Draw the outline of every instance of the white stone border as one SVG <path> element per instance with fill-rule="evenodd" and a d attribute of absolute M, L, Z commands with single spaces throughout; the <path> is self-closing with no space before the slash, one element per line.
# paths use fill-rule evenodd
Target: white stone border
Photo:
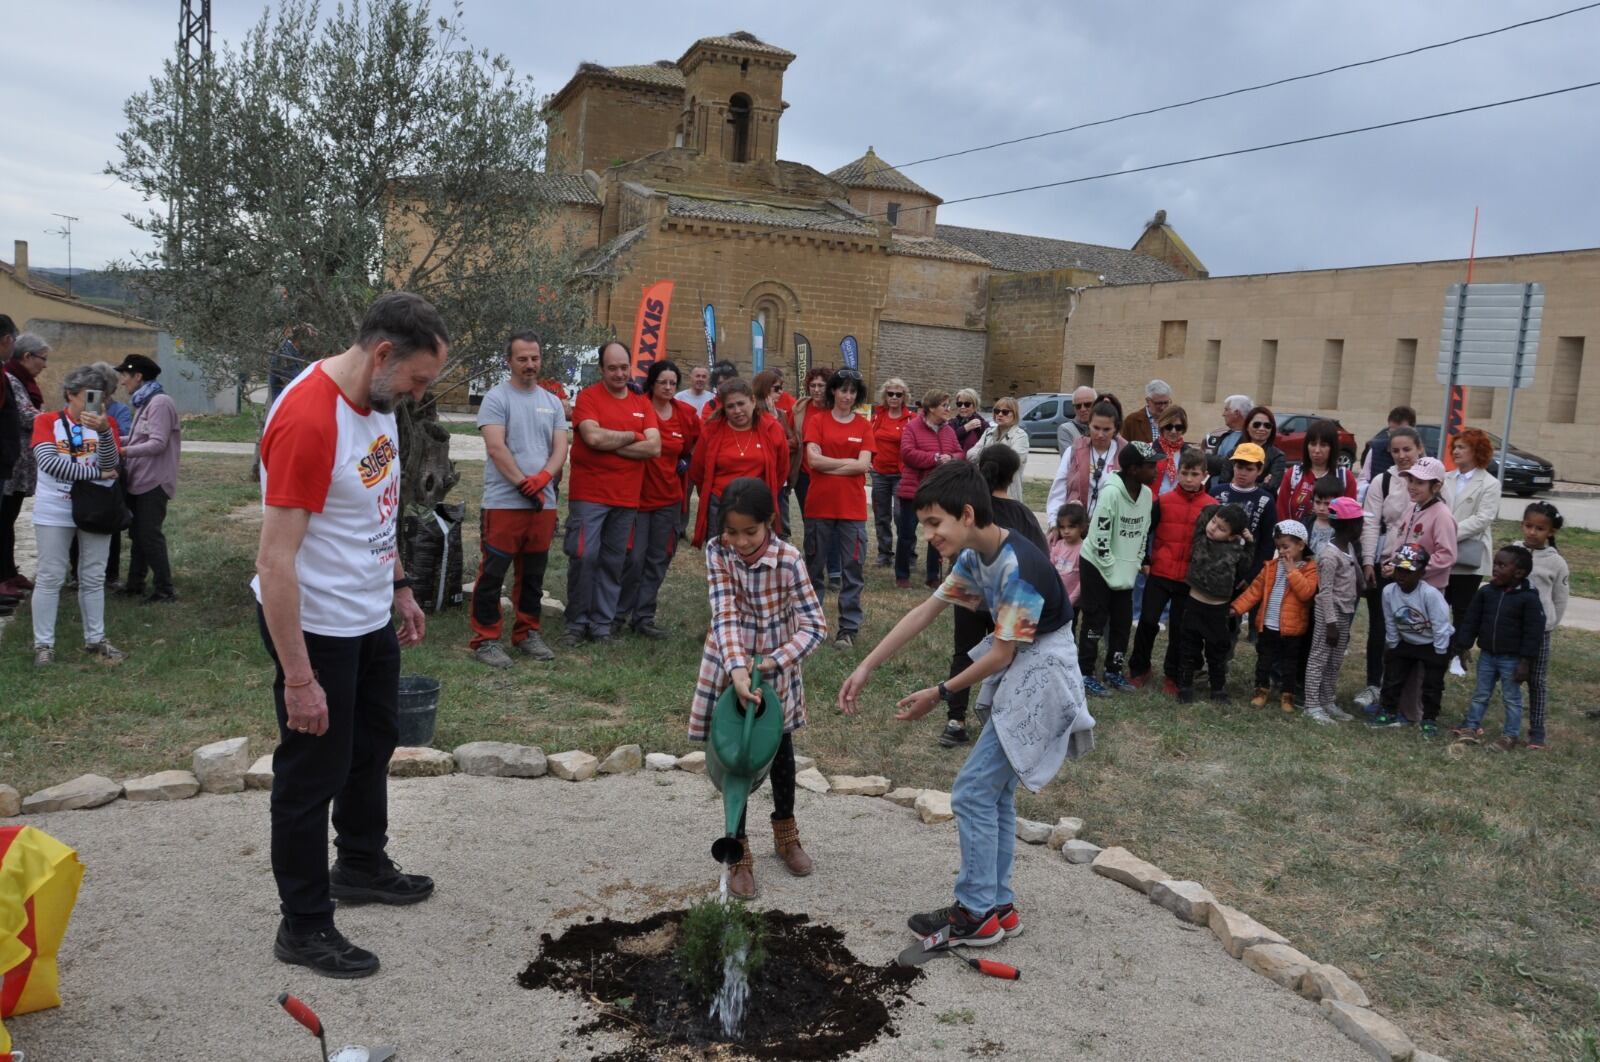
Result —
<path fill-rule="evenodd" d="M 1373 1010 L 1364 989 L 1339 968 L 1318 962 L 1293 948 L 1287 939 L 1247 915 L 1222 903 L 1198 882 L 1172 879 L 1162 870 L 1120 847 L 1101 848 L 1079 837 L 1085 826 L 1081 819 L 1063 816 L 1054 825 L 1017 818 L 1018 839 L 1060 851 L 1066 864 L 1088 865 L 1093 872 L 1137 890 L 1184 922 L 1208 927 L 1228 954 L 1262 976 L 1314 1002 L 1339 1030 L 1382 1062 L 1446 1062 L 1441 1057 L 1419 1050 L 1402 1030 Z M 0 785 L 0 817 L 103 806 L 121 797 L 134 801 L 186 800 L 200 793 L 234 793 L 248 788 L 271 789 L 271 754 L 249 761 L 247 737 L 214 742 L 194 751 L 192 771 L 170 770 L 120 783 L 92 773 L 23 797 L 11 786 Z M 599 775 L 676 770 L 705 773 L 705 753 L 699 750 L 680 757 L 664 753 L 645 754 L 637 743 L 615 747 L 603 761 L 580 749 L 548 755 L 540 748 L 504 742 L 480 741 L 463 744 L 451 752 L 422 747 L 397 747 L 389 766 L 390 778 L 433 777 L 459 772 L 479 776 L 534 778 L 549 776 L 580 783 Z M 813 758 L 796 754 L 797 786 L 821 795 L 878 797 L 914 810 L 925 825 L 953 820 L 949 792 L 893 787 L 885 776 L 824 776 Z"/>

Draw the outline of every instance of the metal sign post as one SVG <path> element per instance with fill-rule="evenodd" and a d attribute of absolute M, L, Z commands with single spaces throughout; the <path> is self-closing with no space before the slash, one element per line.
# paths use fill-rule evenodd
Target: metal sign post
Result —
<path fill-rule="evenodd" d="M 1440 451 L 1448 444 L 1451 389 L 1456 385 L 1508 388 L 1500 463 L 1501 477 L 1505 476 L 1516 391 L 1533 384 L 1545 293 L 1541 283 L 1502 283 L 1498 284 L 1454 284 L 1448 289 L 1442 319 L 1436 376 L 1445 387 L 1445 416 L 1440 427 Z"/>
<path fill-rule="evenodd" d="M 1516 391 L 1522 386 L 1521 379 L 1525 345 L 1523 341 L 1528 333 L 1532 302 L 1533 288 L 1538 285 L 1525 285 L 1518 331 L 1519 338 L 1509 372 L 1507 401 L 1499 465 L 1502 481 L 1506 476 Z"/>

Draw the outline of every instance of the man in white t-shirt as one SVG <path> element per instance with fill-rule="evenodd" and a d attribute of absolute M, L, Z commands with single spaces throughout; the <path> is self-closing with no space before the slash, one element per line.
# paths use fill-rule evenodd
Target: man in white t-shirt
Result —
<path fill-rule="evenodd" d="M 485 442 L 487 458 L 481 511 L 480 566 L 471 601 L 471 648 L 477 661 L 499 669 L 513 666 L 513 659 L 501 646 L 501 588 L 507 572 L 513 572 L 515 619 L 511 638 L 513 649 L 534 660 L 549 661 L 555 657 L 540 635 L 543 583 L 556 524 L 556 478 L 566 461 L 568 446 L 562 403 L 538 381 L 543 356 L 537 334 L 520 330 L 507 342 L 508 379 L 491 389 L 481 402 L 476 422 Z"/>
<path fill-rule="evenodd" d="M 678 392 L 675 397 L 694 408 L 697 415 L 701 413 L 705 406 L 715 396 L 709 387 L 710 371 L 706 366 L 696 366 L 690 370 L 690 387 Z"/>
<path fill-rule="evenodd" d="M 401 475 L 394 409 L 406 394 L 419 400 L 443 370 L 450 336 L 436 309 L 416 295 L 396 292 L 379 297 L 369 308 L 353 347 L 313 365 L 283 390 L 269 414 L 260 447 L 264 513 L 253 588 L 264 642 L 277 667 L 274 686 L 279 733 L 271 801 L 271 860 L 283 913 L 274 947 L 276 958 L 336 979 L 365 977 L 377 971 L 378 957 L 346 940 L 333 924 L 334 903 L 417 903 L 432 894 L 432 879 L 402 873 L 387 855 L 387 770 L 397 740 L 400 648 L 421 642 L 426 624 L 399 559 L 397 528 Z M 325 856 L 331 803 L 337 856 L 331 873 Z"/>

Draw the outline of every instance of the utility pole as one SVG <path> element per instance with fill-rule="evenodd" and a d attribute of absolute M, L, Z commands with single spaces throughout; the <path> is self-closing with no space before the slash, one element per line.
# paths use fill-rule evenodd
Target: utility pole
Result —
<path fill-rule="evenodd" d="M 49 233 L 64 236 L 67 243 L 67 251 L 68 263 L 66 289 L 68 295 L 72 296 L 73 282 L 72 232 L 72 223 L 81 219 L 79 217 L 53 212 L 53 216 L 63 219 L 63 228 L 48 230 Z"/>
<path fill-rule="evenodd" d="M 172 194 L 169 200 L 169 234 L 167 257 L 169 262 L 175 262 L 182 248 L 184 177 L 180 160 L 189 124 L 197 118 L 190 113 L 190 96 L 196 83 L 202 78 L 211 56 L 211 0 L 179 0 L 178 53 L 179 107 L 176 115 L 175 146 L 172 179 Z M 206 120 L 203 113 L 197 120 Z"/>

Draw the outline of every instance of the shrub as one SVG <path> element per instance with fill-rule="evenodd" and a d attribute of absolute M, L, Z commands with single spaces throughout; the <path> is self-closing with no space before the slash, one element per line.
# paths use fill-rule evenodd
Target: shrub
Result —
<path fill-rule="evenodd" d="M 751 978 L 766 960 L 764 944 L 765 926 L 763 916 L 737 901 L 722 902 L 716 899 L 706 899 L 689 907 L 680 929 L 677 950 L 677 962 L 685 982 L 697 995 L 709 1000 L 723 984 L 725 957 L 747 947 L 746 976 Z"/>

